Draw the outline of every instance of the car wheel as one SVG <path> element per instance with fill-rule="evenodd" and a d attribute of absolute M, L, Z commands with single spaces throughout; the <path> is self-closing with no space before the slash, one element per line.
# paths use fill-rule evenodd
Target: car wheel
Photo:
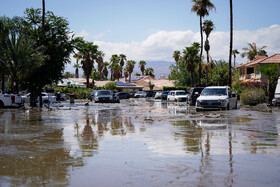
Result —
<path fill-rule="evenodd" d="M 201 110 L 198 108 L 196 108 L 196 112 L 200 112 Z"/>
<path fill-rule="evenodd" d="M 1 100 L 0 103 L 0 108 L 4 108 L 4 104 Z"/>
<path fill-rule="evenodd" d="M 44 100 L 43 103 L 48 104 L 50 102 L 48 100 Z"/>
<path fill-rule="evenodd" d="M 229 110 L 230 109 L 229 104 L 228 104 L 226 109 Z"/>

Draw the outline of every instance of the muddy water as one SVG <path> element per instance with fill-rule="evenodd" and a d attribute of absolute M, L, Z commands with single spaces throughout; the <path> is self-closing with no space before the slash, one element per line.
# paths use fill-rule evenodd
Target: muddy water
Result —
<path fill-rule="evenodd" d="M 118 104 L 99 104 L 91 103 L 86 107 L 83 102 L 72 105 L 68 104 L 55 105 L 50 109 L 0 110 L 0 186 L 280 186 L 280 109 L 241 108 L 237 110 L 227 111 L 202 112 L 196 113 L 194 109 L 182 103 L 169 103 L 157 101 L 150 99 L 132 99 Z"/>

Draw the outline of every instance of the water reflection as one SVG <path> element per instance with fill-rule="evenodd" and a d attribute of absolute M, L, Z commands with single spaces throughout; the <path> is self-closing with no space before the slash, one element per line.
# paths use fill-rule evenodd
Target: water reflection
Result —
<path fill-rule="evenodd" d="M 42 111 L 39 110 L 34 112 L 34 115 L 28 115 L 24 112 L 16 111 L 5 111 L 0 114 L 0 174 L 0 180 L 4 183 L 8 183 L 15 186 L 27 185 L 28 186 L 41 186 L 49 184 L 56 184 L 67 185 L 69 184 L 68 177 L 68 168 L 77 164 L 81 161 L 79 158 L 74 158 L 69 154 L 70 150 L 64 145 L 63 130 L 58 124 L 54 126 L 48 120 L 44 121 Z"/>

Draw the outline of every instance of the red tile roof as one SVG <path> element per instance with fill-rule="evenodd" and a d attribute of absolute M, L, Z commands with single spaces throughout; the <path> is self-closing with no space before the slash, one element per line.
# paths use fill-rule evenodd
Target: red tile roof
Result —
<path fill-rule="evenodd" d="M 245 67 L 249 67 L 257 64 L 280 64 L 280 54 L 275 54 L 269 57 L 261 56 L 255 56 L 257 57 L 253 60 L 239 66 L 237 68 Z"/>
<path fill-rule="evenodd" d="M 275 54 L 271 56 L 266 58 L 259 63 L 261 64 L 280 64 L 280 54 Z"/>

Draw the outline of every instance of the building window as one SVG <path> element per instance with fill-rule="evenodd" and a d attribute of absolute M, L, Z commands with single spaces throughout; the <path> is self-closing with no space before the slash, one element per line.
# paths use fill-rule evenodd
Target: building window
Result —
<path fill-rule="evenodd" d="M 251 74 L 254 73 L 254 68 L 247 68 L 247 74 Z"/>

